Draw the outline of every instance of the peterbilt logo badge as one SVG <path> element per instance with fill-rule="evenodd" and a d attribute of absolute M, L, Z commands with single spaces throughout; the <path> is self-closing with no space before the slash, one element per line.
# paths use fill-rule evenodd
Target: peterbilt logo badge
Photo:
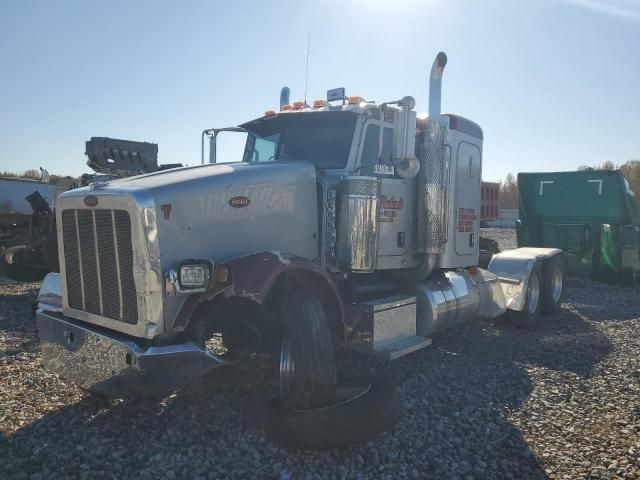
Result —
<path fill-rule="evenodd" d="M 98 203 L 98 198 L 95 196 L 91 195 L 89 196 L 85 196 L 84 198 L 84 202 L 85 206 L 90 207 L 95 207 Z"/>
<path fill-rule="evenodd" d="M 244 196 L 234 196 L 236 197 L 232 197 L 229 201 L 229 205 L 232 207 L 237 208 L 242 208 L 248 206 L 250 203 L 250 199 Z"/>

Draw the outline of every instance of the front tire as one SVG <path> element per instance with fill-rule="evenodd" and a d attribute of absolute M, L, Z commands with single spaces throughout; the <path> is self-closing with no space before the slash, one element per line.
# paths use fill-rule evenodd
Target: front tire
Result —
<path fill-rule="evenodd" d="M 279 375 L 280 387 L 280 399 L 283 406 L 290 409 L 305 410 L 323 407 L 332 403 L 335 399 L 336 387 L 336 373 L 332 340 L 324 309 L 313 291 L 296 285 L 283 290 L 278 303 L 278 309 L 283 331 L 280 352 L 280 363 Z"/>

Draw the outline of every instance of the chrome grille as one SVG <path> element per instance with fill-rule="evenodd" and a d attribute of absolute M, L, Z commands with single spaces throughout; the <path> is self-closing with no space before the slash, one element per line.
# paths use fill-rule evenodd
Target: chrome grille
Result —
<path fill-rule="evenodd" d="M 128 212 L 121 210 L 97 209 L 67 209 L 62 212 L 62 221 L 68 303 L 71 308 L 136 325 L 138 319 L 136 290 L 133 275 L 133 254 L 131 236 L 131 222 Z"/>

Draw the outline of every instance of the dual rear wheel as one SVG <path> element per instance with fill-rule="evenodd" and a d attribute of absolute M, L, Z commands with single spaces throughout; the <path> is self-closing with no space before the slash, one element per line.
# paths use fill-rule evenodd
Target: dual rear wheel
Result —
<path fill-rule="evenodd" d="M 536 265 L 531 272 L 528 281 L 524 307 L 522 311 L 508 310 L 509 317 L 518 327 L 530 327 L 534 325 L 542 314 L 550 315 L 559 311 L 566 294 L 566 279 L 567 275 L 565 262 L 562 256 L 558 255 L 543 262 L 542 266 Z"/>

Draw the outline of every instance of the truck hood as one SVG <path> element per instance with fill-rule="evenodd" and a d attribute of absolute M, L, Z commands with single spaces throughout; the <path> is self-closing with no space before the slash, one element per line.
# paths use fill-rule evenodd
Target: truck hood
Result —
<path fill-rule="evenodd" d="M 260 251 L 279 250 L 309 258 L 316 258 L 318 245 L 317 240 L 318 221 L 317 214 L 316 172 L 312 164 L 305 162 L 274 162 L 257 164 L 239 163 L 209 164 L 163 171 L 117 180 L 90 193 L 97 196 L 145 191 L 153 200 L 160 244 L 160 252 L 163 268 L 171 268 L 186 258 L 199 258 L 220 261 Z"/>

